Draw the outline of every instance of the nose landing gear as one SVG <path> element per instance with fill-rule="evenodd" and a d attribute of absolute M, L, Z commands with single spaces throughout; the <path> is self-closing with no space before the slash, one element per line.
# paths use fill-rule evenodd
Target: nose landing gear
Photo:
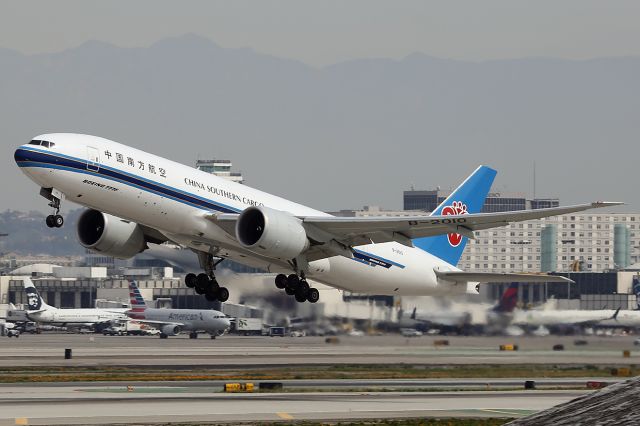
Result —
<path fill-rule="evenodd" d="M 53 188 L 42 188 L 40 192 L 41 195 L 51 201 L 48 205 L 54 209 L 54 214 L 48 215 L 45 221 L 46 225 L 50 228 L 61 228 L 64 224 L 64 218 L 59 214 L 60 210 L 61 202 L 63 195 L 61 192 Z"/>

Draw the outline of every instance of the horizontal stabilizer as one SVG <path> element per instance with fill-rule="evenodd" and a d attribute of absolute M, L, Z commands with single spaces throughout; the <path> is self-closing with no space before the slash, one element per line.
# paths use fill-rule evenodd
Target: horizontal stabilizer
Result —
<path fill-rule="evenodd" d="M 462 283 L 467 282 L 480 282 L 484 283 L 489 282 L 564 282 L 573 283 L 574 281 L 562 276 L 543 274 L 513 273 L 491 273 L 475 272 L 453 271 L 439 271 L 435 270 L 437 277 L 442 280 Z"/>

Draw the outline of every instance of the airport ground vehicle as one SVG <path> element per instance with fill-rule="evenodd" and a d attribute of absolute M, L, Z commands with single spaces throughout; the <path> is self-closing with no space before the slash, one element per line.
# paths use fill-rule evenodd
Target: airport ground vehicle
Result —
<path fill-rule="evenodd" d="M 169 241 L 186 246 L 197 253 L 204 273 L 186 275 L 185 284 L 211 301 L 228 301 L 229 290 L 218 283 L 214 272 L 219 262 L 228 258 L 250 266 L 276 272 L 275 285 L 300 302 L 316 303 L 320 296 L 318 290 L 310 286 L 307 278 L 338 288 L 358 293 L 408 296 L 477 293 L 478 282 L 544 281 L 568 281 L 561 276 L 521 274 L 499 274 L 462 271 L 456 267 L 468 239 L 474 231 L 504 226 L 510 222 L 530 220 L 617 204 L 601 202 L 564 207 L 494 213 L 480 213 L 496 174 L 492 168 L 480 166 L 428 216 L 386 217 L 336 217 L 323 212 L 107 139 L 88 135 L 60 133 L 40 135 L 15 150 L 14 158 L 21 170 L 41 188 L 40 194 L 49 200 L 53 213 L 45 219 L 48 227 L 60 227 L 65 222 L 59 211 L 64 199 L 89 207 L 78 219 L 78 237 L 84 248 L 119 258 L 129 258 L 146 249 L 148 244 Z"/>
<path fill-rule="evenodd" d="M 423 335 L 423 333 L 415 329 L 409 328 L 402 328 L 401 331 L 402 336 L 407 337 L 419 337 Z"/>
<path fill-rule="evenodd" d="M 235 330 L 238 334 L 242 334 L 246 336 L 251 335 L 261 335 L 263 328 L 263 323 L 262 319 L 258 318 L 236 318 L 235 323 Z"/>
<path fill-rule="evenodd" d="M 286 330 L 285 327 L 270 327 L 269 329 L 269 333 L 268 335 L 272 337 L 284 337 L 286 333 L 285 334 Z"/>

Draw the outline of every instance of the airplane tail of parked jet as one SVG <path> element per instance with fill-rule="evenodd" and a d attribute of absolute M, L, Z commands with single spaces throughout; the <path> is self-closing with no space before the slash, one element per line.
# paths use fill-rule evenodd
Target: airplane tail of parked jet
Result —
<path fill-rule="evenodd" d="M 640 277 L 636 276 L 635 278 L 634 276 L 632 283 L 632 287 L 633 291 L 636 296 L 636 310 L 640 310 Z"/>
<path fill-rule="evenodd" d="M 483 206 L 497 172 L 493 169 L 485 166 L 480 166 L 432 212 L 432 216 L 462 215 L 481 212 Z M 457 265 L 467 242 L 469 236 L 473 236 L 473 231 L 465 227 L 465 223 L 450 223 L 452 232 L 448 234 L 414 239 L 413 242 L 415 246 L 434 255 L 452 265 Z"/>
<path fill-rule="evenodd" d="M 128 313 L 129 317 L 133 319 L 145 319 L 144 312 L 147 308 L 146 303 L 141 293 L 134 280 L 129 280 L 129 289 L 130 297 L 131 309 Z"/>
<path fill-rule="evenodd" d="M 23 281 L 24 288 L 27 295 L 27 313 L 33 313 L 56 309 L 44 302 L 42 298 L 39 294 L 35 286 L 32 281 L 28 278 L 24 278 Z"/>
<path fill-rule="evenodd" d="M 518 293 L 519 283 L 515 282 L 510 284 L 508 288 L 504 292 L 501 297 L 498 303 L 493 309 L 494 312 L 501 313 L 512 313 L 517 303 L 517 299 Z"/>

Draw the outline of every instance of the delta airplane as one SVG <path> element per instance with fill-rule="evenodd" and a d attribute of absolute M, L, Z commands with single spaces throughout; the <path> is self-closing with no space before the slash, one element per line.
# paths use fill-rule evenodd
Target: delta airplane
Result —
<path fill-rule="evenodd" d="M 203 331 L 209 333 L 212 339 L 221 334 L 230 327 L 230 320 L 224 313 L 214 310 L 176 309 L 164 309 L 148 308 L 144 299 L 134 281 L 129 281 L 129 286 L 131 306 L 131 310 L 127 311 L 127 315 L 138 322 L 151 325 L 160 329 L 160 338 L 166 339 L 169 336 L 177 335 L 183 331 L 190 331 L 190 338 L 197 338 L 197 331 Z"/>
<path fill-rule="evenodd" d="M 23 278 L 24 289 L 27 295 L 27 306 L 26 315 L 29 320 L 39 323 L 43 323 L 64 326 L 71 328 L 108 326 L 119 321 L 128 320 L 126 313 L 126 308 L 103 309 L 95 308 L 69 309 L 59 309 L 51 306 L 44 302 L 33 283 L 29 278 Z"/>
<path fill-rule="evenodd" d="M 564 281 L 566 278 L 544 275 L 475 273 L 464 272 L 456 267 L 468 238 L 473 238 L 473 231 L 505 226 L 511 222 L 528 220 L 620 204 L 601 202 L 564 207 L 499 213 L 479 213 L 496 174 L 495 170 L 481 165 L 428 217 L 337 217 L 110 140 L 82 134 L 43 134 L 16 149 L 14 158 L 21 170 L 41 187 L 40 194 L 49 200 L 54 214 L 47 217 L 47 226 L 60 227 L 65 222 L 59 212 L 61 202 L 66 199 L 90 208 L 79 217 L 77 232 L 80 244 L 91 250 L 118 258 L 129 258 L 145 250 L 148 244 L 169 241 L 188 247 L 197 253 L 204 273 L 186 275 L 185 284 L 212 301 L 227 301 L 230 292 L 215 280 L 216 264 L 227 258 L 277 274 L 275 284 L 300 302 L 318 302 L 320 292 L 308 285 L 307 278 L 341 289 L 359 293 L 386 295 L 438 295 L 475 293 L 478 282 L 547 281 Z"/>
<path fill-rule="evenodd" d="M 519 283 L 512 283 L 503 293 L 500 299 L 496 305 L 492 306 L 488 304 L 457 304 L 450 308 L 433 310 L 429 310 L 414 308 L 408 319 L 401 316 L 401 322 L 405 322 L 422 323 L 428 325 L 450 327 L 459 329 L 466 326 L 477 325 L 506 328 L 510 321 L 517 303 L 518 289 Z"/>

